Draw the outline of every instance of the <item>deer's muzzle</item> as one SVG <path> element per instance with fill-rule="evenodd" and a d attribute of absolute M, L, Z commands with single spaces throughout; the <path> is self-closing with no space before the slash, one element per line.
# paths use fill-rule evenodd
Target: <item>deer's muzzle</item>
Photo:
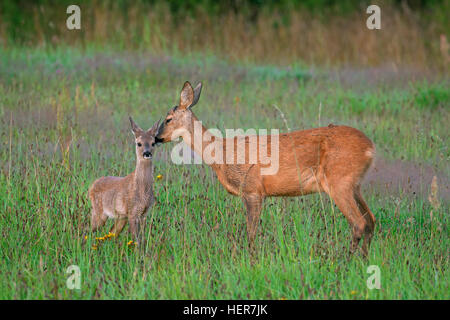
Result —
<path fill-rule="evenodd" d="M 151 159 L 152 157 L 152 155 L 150 151 L 145 151 L 143 154 L 143 158 L 146 159 Z"/>
<path fill-rule="evenodd" d="M 164 143 L 164 139 L 163 139 L 156 137 L 155 136 L 155 141 L 153 145 L 158 145 Z"/>

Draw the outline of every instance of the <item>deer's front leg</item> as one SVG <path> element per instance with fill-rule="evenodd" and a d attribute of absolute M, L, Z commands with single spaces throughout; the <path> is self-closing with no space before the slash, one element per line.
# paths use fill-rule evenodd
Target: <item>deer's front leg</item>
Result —
<path fill-rule="evenodd" d="M 139 211 L 135 211 L 130 215 L 129 220 L 130 230 L 134 239 L 138 246 L 139 246 L 143 247 L 144 243 L 143 228 L 142 221 L 143 223 L 143 216 Z"/>
<path fill-rule="evenodd" d="M 262 200 L 263 200 L 262 196 L 255 194 L 249 195 L 247 194 L 243 196 L 243 200 L 245 204 L 247 211 L 247 231 L 249 246 L 252 250 L 257 230 L 260 219 L 260 217 L 262 206 Z"/>

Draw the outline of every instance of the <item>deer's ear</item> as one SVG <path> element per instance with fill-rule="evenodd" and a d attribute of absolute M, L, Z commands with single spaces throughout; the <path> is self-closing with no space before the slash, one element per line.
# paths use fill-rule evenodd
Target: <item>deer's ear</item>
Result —
<path fill-rule="evenodd" d="M 199 100 L 202 88 L 202 83 L 200 82 L 196 87 L 194 90 L 194 96 L 192 104 L 188 107 L 191 108 L 195 105 L 196 105 Z"/>
<path fill-rule="evenodd" d="M 130 115 L 129 119 L 131 124 L 131 128 L 133 133 L 135 136 L 136 137 L 142 134 L 143 130 L 135 123 L 131 117 Z"/>
<path fill-rule="evenodd" d="M 180 95 L 180 99 L 179 108 L 181 109 L 185 109 L 191 106 L 194 100 L 194 91 L 191 85 L 187 80 L 184 85 Z"/>
<path fill-rule="evenodd" d="M 161 119 L 158 120 L 158 121 L 154 123 L 152 127 L 147 131 L 150 132 L 153 134 L 155 134 L 159 128 L 160 123 Z"/>

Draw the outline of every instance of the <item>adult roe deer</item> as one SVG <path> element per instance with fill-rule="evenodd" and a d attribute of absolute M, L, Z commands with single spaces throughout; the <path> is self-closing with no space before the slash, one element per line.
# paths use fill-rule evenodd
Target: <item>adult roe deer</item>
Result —
<path fill-rule="evenodd" d="M 375 218 L 360 193 L 360 183 L 375 155 L 375 145 L 360 131 L 351 127 L 329 125 L 331 126 L 291 132 L 278 135 L 279 143 L 279 159 L 278 172 L 271 175 L 262 175 L 260 171 L 265 165 L 259 161 L 255 164 L 226 163 L 225 161 L 210 164 L 221 183 L 230 194 L 242 196 L 247 212 L 247 234 L 250 247 L 252 248 L 259 222 L 263 199 L 270 196 L 296 196 L 325 191 L 335 202 L 353 228 L 353 236 L 350 248 L 351 253 L 356 250 L 363 235 L 362 253 L 366 256 L 374 232 Z M 182 88 L 179 105 L 171 109 L 160 126 L 156 138 L 156 143 L 165 143 L 180 137 L 198 154 L 204 158 L 203 151 L 210 143 L 222 139 L 223 154 L 227 154 L 227 148 L 237 149 L 238 137 L 224 139 L 211 135 L 202 124 L 200 132 L 195 133 L 194 124 L 198 120 L 191 109 L 198 101 L 203 86 L 200 82 L 194 90 L 187 81 Z M 246 158 L 249 158 L 249 148 L 245 148 Z M 269 135 L 266 139 L 268 144 L 273 137 Z M 248 143 L 247 137 L 243 142 Z"/>
<path fill-rule="evenodd" d="M 142 130 L 130 117 L 131 128 L 135 137 L 136 149 L 136 167 L 134 171 L 125 177 L 115 177 L 111 176 L 98 178 L 89 189 L 89 196 L 92 204 L 91 231 L 93 232 L 105 224 L 108 218 L 112 218 L 116 219 L 111 232 L 118 236 L 128 221 L 130 225 L 130 231 L 138 244 L 142 241 L 141 224 L 145 214 L 154 201 L 153 186 L 153 172 L 152 159 L 156 132 L 159 125 L 159 121 L 146 131 Z"/>

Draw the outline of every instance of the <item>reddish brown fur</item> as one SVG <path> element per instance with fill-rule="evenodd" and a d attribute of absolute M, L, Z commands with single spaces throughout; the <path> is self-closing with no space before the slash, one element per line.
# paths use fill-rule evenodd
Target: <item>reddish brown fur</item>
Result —
<path fill-rule="evenodd" d="M 353 237 L 350 251 L 355 251 L 363 234 L 364 238 L 362 251 L 366 256 L 373 233 L 375 224 L 375 218 L 362 197 L 360 191 L 360 183 L 371 164 L 375 154 L 374 144 L 359 130 L 346 126 L 331 126 L 279 134 L 279 171 L 273 175 L 260 175 L 261 168 L 265 166 L 260 164 L 260 158 L 256 164 L 215 164 L 211 165 L 221 183 L 229 193 L 242 197 L 247 209 L 247 228 L 249 243 L 253 243 L 259 221 L 263 198 L 271 196 L 297 196 L 320 192 L 325 192 L 332 198 L 353 228 Z M 195 145 L 189 137 L 194 135 L 193 124 L 197 119 L 190 109 L 198 100 L 201 90 L 201 83 L 194 91 L 188 81 L 183 88 L 179 107 L 170 111 L 165 119 L 171 119 L 169 123 L 164 122 L 158 132 L 157 141 L 168 142 L 175 138 L 171 134 L 177 129 L 184 129 L 187 134 L 180 134 L 186 142 L 190 144 L 192 149 L 201 153 L 210 142 L 203 142 L 202 149 Z M 225 158 L 227 148 L 235 147 L 234 155 L 236 160 L 238 143 L 236 138 L 223 139 L 223 154 Z M 207 135 L 207 129 L 203 127 L 201 132 Z M 270 145 L 271 136 L 267 136 L 267 144 Z M 245 148 L 247 160 L 249 148 Z M 212 136 L 212 141 L 220 138 Z M 270 156 L 270 147 L 267 152 Z"/>

